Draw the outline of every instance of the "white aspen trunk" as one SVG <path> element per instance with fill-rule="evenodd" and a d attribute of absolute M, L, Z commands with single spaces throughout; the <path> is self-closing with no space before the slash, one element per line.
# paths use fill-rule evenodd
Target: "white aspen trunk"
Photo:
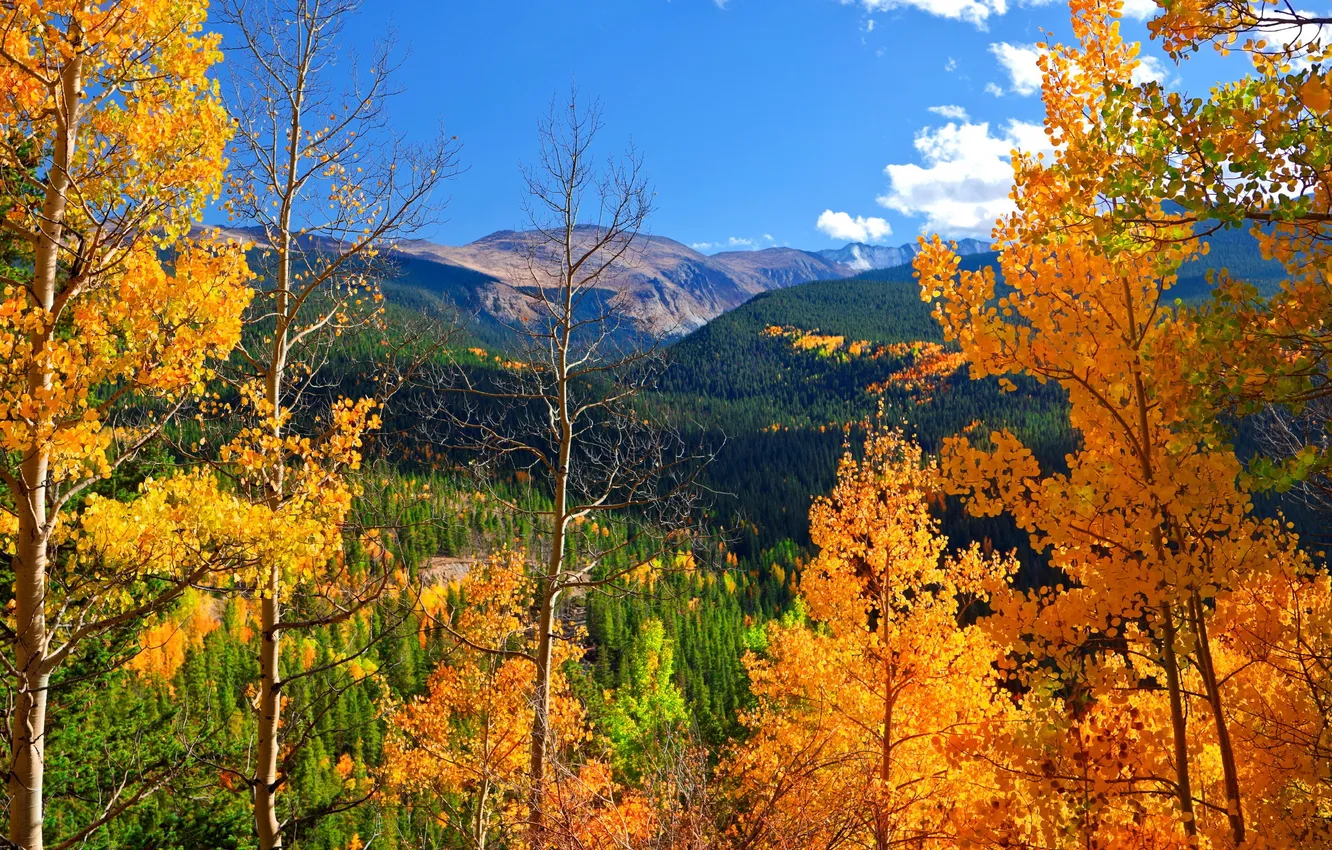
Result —
<path fill-rule="evenodd" d="M 50 456 L 49 447 L 35 444 L 21 466 L 18 483 L 20 491 L 12 494 L 18 514 L 19 526 L 15 557 L 14 606 L 14 709 L 10 723 L 9 842 L 22 850 L 43 850 L 43 793 L 46 716 L 50 670 L 46 655 L 49 644 L 46 617 L 47 572 L 50 554 L 47 496 Z M 61 72 L 55 116 L 56 133 L 34 260 L 32 295 L 34 306 L 50 314 L 54 307 L 67 204 L 72 184 L 70 172 L 78 139 L 83 64 L 82 53 L 76 50 Z M 50 390 L 54 376 L 41 362 L 43 349 L 53 330 L 50 326 L 36 330 L 30 340 L 33 362 L 28 378 L 29 395 L 37 399 Z M 81 38 L 75 24 L 70 41 L 77 46 Z M 43 431 L 50 421 L 38 425 Z"/>

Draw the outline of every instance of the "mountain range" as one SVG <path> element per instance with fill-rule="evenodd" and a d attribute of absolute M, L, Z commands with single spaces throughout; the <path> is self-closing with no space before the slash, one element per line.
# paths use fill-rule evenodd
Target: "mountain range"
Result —
<path fill-rule="evenodd" d="M 627 292 L 630 312 L 642 330 L 671 337 L 689 332 L 758 294 L 816 280 L 847 278 L 873 269 L 903 266 L 920 250 L 915 244 L 890 247 L 853 243 L 840 248 L 814 252 L 784 247 L 706 255 L 675 240 L 658 235 L 642 236 L 630 256 L 612 267 L 606 281 L 607 287 Z M 526 260 L 537 237 L 531 232 L 501 230 L 463 246 L 447 246 L 417 239 L 398 244 L 395 252 L 403 271 L 404 283 L 434 291 L 462 307 L 487 313 L 498 320 L 522 315 L 525 299 L 520 289 L 534 285 Z M 990 246 L 978 240 L 962 240 L 957 244 L 964 255 L 986 251 Z M 593 232 L 583 228 L 585 238 Z"/>
<path fill-rule="evenodd" d="M 705 254 L 678 241 L 659 235 L 642 235 L 624 259 L 613 264 L 605 279 L 605 287 L 627 294 L 627 310 L 640 330 L 665 337 L 684 335 L 759 294 L 817 280 L 843 279 L 909 264 L 920 248 L 914 242 L 895 247 L 853 243 L 840 248 L 811 251 L 782 247 Z M 536 285 L 528 261 L 539 238 L 534 231 L 499 231 L 462 246 L 448 246 L 424 240 L 406 240 L 395 245 L 392 255 L 399 272 L 396 280 L 386 283 L 386 292 L 412 302 L 423 292 L 494 324 L 520 318 L 528 308 L 523 291 Z M 230 239 L 262 243 L 264 234 L 256 228 L 224 228 L 219 231 Z M 971 238 L 957 242 L 961 254 L 977 254 L 989 250 L 988 244 Z M 590 240 L 596 229 L 580 226 L 578 239 Z M 306 247 L 319 251 L 318 239 Z"/>
<path fill-rule="evenodd" d="M 910 260 L 920 251 L 917 243 L 889 246 L 850 243 L 840 248 L 808 251 L 787 247 L 705 254 L 666 236 L 643 235 L 628 258 L 612 266 L 605 285 L 627 294 L 627 311 L 641 330 L 667 337 L 683 336 L 763 293 L 814 281 L 852 278 L 910 280 Z M 522 316 L 528 308 L 523 291 L 535 285 L 527 261 L 537 238 L 533 231 L 498 231 L 463 246 L 447 246 L 419 239 L 399 242 L 392 253 L 397 269 L 396 279 L 385 282 L 386 295 L 406 306 L 422 306 L 422 300 L 447 303 L 474 317 L 473 330 L 492 343 L 509 337 L 502 325 Z M 1174 294 L 1187 300 L 1206 297 L 1211 288 L 1208 270 L 1225 266 L 1235 278 L 1247 279 L 1267 295 L 1285 274 L 1280 262 L 1264 259 L 1252 234 L 1240 228 L 1213 233 L 1208 239 L 1210 252 L 1181 266 Z M 992 262 L 989 245 L 979 239 L 957 240 L 958 252 L 977 262 Z M 262 232 L 255 228 L 226 228 L 222 235 L 246 242 L 262 241 Z M 593 228 L 579 228 L 583 239 L 591 238 Z"/>

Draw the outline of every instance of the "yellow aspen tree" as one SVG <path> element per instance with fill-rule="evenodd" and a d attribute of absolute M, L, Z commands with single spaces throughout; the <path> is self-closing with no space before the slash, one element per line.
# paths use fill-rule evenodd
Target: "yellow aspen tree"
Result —
<path fill-rule="evenodd" d="M 1319 787 L 1319 748 L 1306 733 L 1269 737 L 1270 730 L 1320 724 L 1321 677 L 1291 674 L 1293 656 L 1310 663 L 1320 654 L 1301 635 L 1300 617 L 1283 611 L 1282 631 L 1242 600 L 1318 598 L 1320 584 L 1295 540 L 1279 525 L 1254 519 L 1242 467 L 1219 438 L 1217 404 L 1245 411 L 1272 401 L 1304 406 L 1326 391 L 1326 132 L 1320 128 L 1322 34 L 1305 12 L 1231 1 L 1170 4 L 1151 25 L 1154 37 L 1177 59 L 1210 42 L 1226 55 L 1239 37 L 1254 74 L 1192 99 L 1137 78 L 1139 46 L 1121 39 L 1118 2 L 1080 0 L 1071 4 L 1075 45 L 1041 45 L 1046 128 L 1055 151 L 1050 161 L 1014 156 L 1017 212 L 995 228 L 1004 288 L 989 274 L 956 274 L 947 251 L 937 244 L 918 265 L 926 298 L 941 297 L 938 315 L 980 376 L 1022 372 L 1066 387 L 1083 444 L 1066 475 L 1045 475 L 1011 434 L 994 435 L 990 452 L 953 444 L 949 471 L 979 512 L 1011 511 L 1071 580 L 1044 599 L 1028 599 L 1021 619 L 1044 650 L 1054 649 L 1065 672 L 1124 651 L 1145 661 L 1127 663 L 1118 687 L 1164 680 L 1170 704 L 1175 788 L 1184 833 L 1193 841 L 1208 838 L 1203 820 L 1224 812 L 1226 825 L 1209 836 L 1236 845 L 1310 841 L 1319 819 L 1286 816 L 1311 807 L 1285 799 L 1293 787 Z M 1202 310 L 1177 306 L 1168 295 L 1181 263 L 1206 254 L 1208 236 L 1247 222 L 1265 254 L 1283 263 L 1288 278 L 1269 301 L 1222 270 L 1213 279 L 1219 298 Z M 1299 448 L 1285 482 L 1318 468 L 1318 451 Z M 1285 693 L 1284 710 L 1256 708 L 1254 693 Z M 1192 699 L 1206 706 L 1212 729 L 1193 731 Z M 1251 617 L 1270 626 L 1252 633 L 1243 624 Z M 1280 44 L 1267 44 L 1263 34 L 1284 30 Z M 1190 777 L 1201 768 L 1218 779 Z M 1283 775 L 1276 762 L 1300 768 Z"/>
<path fill-rule="evenodd" d="M 43 773 L 48 691 L 53 671 L 84 639 L 162 609 L 187 588 L 190 579 L 171 572 L 170 591 L 135 598 L 132 573 L 80 575 L 65 543 L 76 532 L 78 507 L 85 489 L 149 441 L 208 376 L 207 359 L 226 355 L 239 338 L 239 314 L 249 300 L 247 268 L 237 252 L 182 241 L 208 199 L 220 189 L 229 122 L 208 72 L 220 57 L 216 36 L 204 31 L 207 4 L 198 0 L 134 0 L 120 3 L 23 0 L 0 8 L 0 230 L 4 235 L 3 290 L 0 294 L 0 430 L 7 456 L 0 470 L 5 537 L 16 577 L 4 627 L 10 654 L 5 666 L 10 699 L 5 770 L 9 797 L 8 844 L 27 850 L 43 848 Z M 176 257 L 167 264 L 161 254 L 174 246 Z"/>
<path fill-rule="evenodd" d="M 922 462 L 921 450 L 895 431 L 881 431 L 868 438 L 862 458 L 844 457 L 832 495 L 817 501 L 811 512 L 811 537 L 821 551 L 801 575 L 800 594 L 813 625 L 795 621 L 769 625 L 767 652 L 746 661 L 758 706 L 741 717 L 751 735 L 726 764 L 742 811 L 732 832 L 737 847 L 899 848 L 948 847 L 973 834 L 978 802 L 988 802 L 994 788 L 985 762 L 969 760 L 959 743 L 983 724 L 1000 722 L 1010 709 L 994 664 L 1001 650 L 977 627 L 965 625 L 969 605 L 984 603 L 1016 567 L 1010 559 L 983 556 L 974 548 L 950 557 L 928 503 L 940 484 L 937 467 Z"/>
<path fill-rule="evenodd" d="M 373 323 L 381 311 L 380 282 L 392 269 L 387 257 L 393 243 L 431 221 L 441 204 L 431 194 L 456 171 L 456 143 L 442 133 L 426 145 L 410 146 L 388 126 L 387 103 L 394 91 L 392 44 L 378 44 L 363 70 L 350 63 L 340 78 L 334 60 L 346 50 L 341 37 L 360 7 L 358 0 L 222 0 L 220 13 L 237 37 L 231 76 L 231 106 L 238 123 L 227 210 L 242 229 L 240 238 L 253 242 L 262 277 L 250 319 L 254 332 L 240 348 L 240 370 L 231 376 L 241 390 L 246 430 L 224 460 L 239 462 L 247 493 L 275 513 L 289 513 L 309 496 L 306 485 L 320 476 L 337 493 L 349 486 L 335 478 L 353 470 L 359 461 L 314 464 L 313 478 L 302 478 L 308 447 L 328 440 L 359 443 L 363 431 L 376 425 L 369 401 L 337 400 L 330 411 L 317 388 L 323 362 L 340 335 Z M 283 847 L 285 818 L 278 812 L 278 792 L 286 780 L 290 748 L 284 748 L 283 704 L 282 635 L 343 621 L 366 608 L 383 590 L 391 569 L 358 581 L 343 569 L 343 583 L 287 574 L 275 561 L 265 566 L 253 589 L 260 611 L 260 680 L 258 684 L 256 759 L 251 777 L 256 830 L 262 850 Z M 306 611 L 282 613 L 299 600 Z"/>

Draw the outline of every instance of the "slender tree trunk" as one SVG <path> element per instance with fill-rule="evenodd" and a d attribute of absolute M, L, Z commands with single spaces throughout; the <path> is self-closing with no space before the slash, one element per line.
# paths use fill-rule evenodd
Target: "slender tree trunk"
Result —
<path fill-rule="evenodd" d="M 544 850 L 548 843 L 544 815 L 547 780 L 547 766 L 551 734 L 549 719 L 554 628 L 559 592 L 559 580 L 565 569 L 565 536 L 568 519 L 568 488 L 574 436 L 569 397 L 569 352 L 571 340 L 573 281 L 566 276 L 563 288 L 564 311 L 560 327 L 556 332 L 557 358 L 556 362 L 557 404 L 552 417 L 558 445 L 554 482 L 551 549 L 545 574 L 540 585 L 541 610 L 539 615 L 534 690 L 534 712 L 531 738 L 529 814 L 530 822 L 530 850 Z M 566 234 L 566 249 L 574 243 L 571 225 Z"/>
<path fill-rule="evenodd" d="M 1176 794 L 1186 834 L 1193 840 L 1197 834 L 1197 824 L 1192 795 L 1186 722 L 1176 645 L 1177 630 L 1173 605 L 1169 600 L 1161 602 L 1164 636 L 1162 653 L 1170 705 L 1176 774 Z M 1135 302 L 1126 279 L 1122 285 L 1129 326 L 1126 341 L 1138 356 L 1133 361 L 1132 371 L 1137 417 L 1139 459 L 1145 484 L 1150 487 L 1154 484 L 1154 472 L 1152 432 L 1149 420 L 1149 406 L 1141 362 L 1141 340 Z M 1168 511 L 1158 502 L 1156 506 L 1160 516 L 1162 535 L 1171 535 L 1173 527 Z M 1158 563 L 1165 564 L 1167 560 L 1163 544 L 1159 538 L 1153 543 Z"/>
<path fill-rule="evenodd" d="M 43 850 L 43 821 L 44 744 L 50 671 L 46 654 L 49 642 L 45 613 L 49 551 L 47 500 L 49 449 L 43 445 L 33 445 L 19 472 L 19 492 L 12 493 L 18 514 L 19 526 L 14 562 L 15 671 L 13 714 L 10 721 L 9 816 L 9 842 L 22 850 Z M 32 294 L 35 305 L 49 314 L 53 311 L 58 283 L 59 256 L 64 236 L 64 221 L 71 184 L 70 168 L 77 144 L 82 83 L 81 33 L 77 21 L 71 24 L 70 42 L 76 49 L 62 70 L 55 111 L 56 133 L 34 260 Z M 50 370 L 42 365 L 41 354 L 52 329 L 45 327 L 35 330 L 30 340 L 33 365 L 28 375 L 29 394 L 37 399 L 49 392 L 53 379 Z"/>
<path fill-rule="evenodd" d="M 545 826 L 545 811 L 548 776 L 548 755 L 551 744 L 550 713 L 550 699 L 555 619 L 558 597 L 557 581 L 563 569 L 564 529 L 564 513 L 562 505 L 565 498 L 564 479 L 562 475 L 557 479 L 556 518 L 552 539 L 552 550 L 545 575 L 540 584 L 541 605 L 537 623 L 538 630 L 533 689 L 533 721 L 531 730 L 529 812 L 530 827 L 529 832 L 530 850 L 543 850 L 548 843 Z"/>
<path fill-rule="evenodd" d="M 1186 721 L 1184 716 L 1178 663 L 1175 650 L 1176 632 L 1174 614 L 1171 603 L 1167 602 L 1162 605 L 1162 613 L 1164 630 L 1163 651 L 1170 705 L 1177 779 L 1176 790 L 1180 811 L 1186 833 L 1191 839 L 1197 835 L 1197 829 L 1192 796 L 1187 739 Z"/>
<path fill-rule="evenodd" d="M 9 806 L 9 840 L 14 847 L 24 850 L 40 850 L 43 846 L 43 795 L 45 727 L 49 674 L 46 669 L 45 649 L 47 644 L 45 609 L 47 546 L 45 531 L 45 486 L 39 486 L 29 496 L 27 509 L 20 509 L 20 526 L 16 560 L 15 599 L 16 636 L 14 658 L 17 675 L 10 728 L 11 764 L 8 780 Z M 39 468 L 34 472 L 44 478 L 46 462 L 43 457 L 41 464 L 25 464 L 25 474 L 31 466 Z"/>
<path fill-rule="evenodd" d="M 282 706 L 280 661 L 281 655 L 281 575 L 277 566 L 270 566 L 261 602 L 260 687 L 258 705 L 258 734 L 256 771 L 252 780 L 255 827 L 261 850 L 279 850 L 283 845 L 281 826 L 277 811 L 277 793 L 280 780 L 278 766 Z M 280 412 L 281 370 L 275 367 L 269 377 L 269 398 L 273 410 L 275 435 L 281 437 Z M 270 472 L 274 477 L 268 499 L 270 507 L 276 511 L 281 505 L 283 472 L 280 468 Z"/>
<path fill-rule="evenodd" d="M 1196 592 L 1189 601 L 1198 647 L 1200 673 L 1204 683 L 1205 694 L 1213 715 L 1222 763 L 1228 816 L 1233 841 L 1237 847 L 1244 844 L 1246 831 L 1242 810 L 1239 783 L 1233 746 L 1224 715 L 1221 697 L 1212 657 L 1202 601 Z"/>
<path fill-rule="evenodd" d="M 266 596 L 261 600 L 261 647 L 260 652 L 261 674 L 258 713 L 258 748 L 256 773 L 252 781 L 255 823 L 261 850 L 275 850 L 282 847 L 281 825 L 277 815 L 278 755 L 278 736 L 281 720 L 280 665 L 280 608 L 276 595 L 278 591 L 277 570 L 272 570 Z"/>
<path fill-rule="evenodd" d="M 261 850 L 279 850 L 283 845 L 281 826 L 277 813 L 278 765 L 281 719 L 281 575 L 277 566 L 270 566 L 261 605 L 260 689 L 258 707 L 258 732 L 256 773 L 252 780 L 255 827 Z M 288 334 L 288 297 L 291 281 L 291 245 L 289 205 L 284 205 L 282 213 L 282 230 L 278 253 L 278 289 L 276 301 L 277 323 L 265 387 L 273 436 L 277 445 L 282 445 L 283 383 Z M 266 498 L 269 508 L 275 512 L 281 508 L 284 491 L 284 459 L 279 451 L 274 468 L 267 471 L 270 476 Z"/>
<path fill-rule="evenodd" d="M 545 579 L 541 584 L 543 600 L 538 622 L 539 635 L 536 656 L 536 667 L 533 694 L 534 711 L 531 738 L 530 764 L 529 819 L 530 850 L 543 850 L 547 845 L 545 818 L 548 755 L 551 733 L 549 721 L 551 672 L 555 608 L 556 598 L 551 589 L 553 582 Z"/>
<path fill-rule="evenodd" d="M 9 817 L 9 840 L 12 845 L 23 850 L 40 850 L 43 846 L 43 791 L 45 730 L 49 675 L 46 657 L 48 638 L 45 611 L 49 546 L 47 504 L 47 481 L 49 473 L 49 452 L 45 446 L 37 446 L 21 467 L 19 480 L 20 492 L 14 494 L 19 523 L 14 562 L 14 614 L 15 618 L 13 712 L 10 720 Z M 34 282 L 34 295 L 43 308 L 50 310 L 54 295 L 56 259 L 53 252 L 46 267 L 38 267 Z M 50 371 L 35 366 L 29 376 L 30 394 L 36 398 L 52 384 Z M 31 342 L 35 354 L 45 343 L 45 330 L 40 330 Z"/>
<path fill-rule="evenodd" d="M 886 806 L 887 801 L 885 798 L 889 791 L 892 777 L 892 744 L 894 700 L 893 693 L 893 668 L 891 660 L 885 659 L 883 734 L 881 750 L 881 759 L 879 775 L 880 783 L 880 798 L 876 806 L 876 850 L 887 850 L 891 847 L 892 831 Z"/>
<path fill-rule="evenodd" d="M 483 779 L 477 801 L 476 813 L 473 826 L 473 845 L 476 850 L 485 850 L 487 844 L 488 824 L 487 810 L 490 791 L 489 781 Z"/>

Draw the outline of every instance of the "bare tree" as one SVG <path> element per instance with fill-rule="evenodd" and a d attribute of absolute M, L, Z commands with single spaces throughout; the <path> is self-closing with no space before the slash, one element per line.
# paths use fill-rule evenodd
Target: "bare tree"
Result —
<path fill-rule="evenodd" d="M 655 834 L 643 850 L 706 850 L 720 843 L 719 815 L 716 809 L 716 789 L 712 786 L 707 748 L 693 729 L 667 729 L 659 736 L 644 781 L 649 798 L 654 801 L 657 814 Z"/>
<path fill-rule="evenodd" d="M 1332 395 L 1304 401 L 1295 408 L 1271 404 L 1253 419 L 1259 451 L 1276 461 L 1288 463 L 1300 458 L 1308 459 L 1310 450 L 1325 457 L 1332 445 Z M 1332 474 L 1321 464 L 1314 464 L 1312 469 L 1296 477 L 1290 494 L 1311 517 L 1332 518 Z M 1325 521 L 1303 532 L 1321 543 L 1329 536 L 1322 530 L 1329 527 Z"/>
<path fill-rule="evenodd" d="M 599 106 L 582 107 L 574 90 L 565 101 L 555 101 L 539 127 L 540 155 L 535 165 L 524 170 L 530 231 L 523 235 L 527 263 L 519 316 L 508 323 L 516 343 L 512 361 L 487 372 L 457 369 L 439 382 L 442 390 L 423 412 L 437 426 L 445 426 L 441 443 L 478 452 L 475 468 L 484 480 L 494 480 L 494 471 L 523 473 L 551 499 L 546 507 L 494 494 L 509 510 L 534 517 L 546 542 L 532 573 L 535 604 L 533 653 L 521 653 L 535 664 L 528 809 L 531 848 L 551 846 L 546 816 L 554 744 L 549 719 L 553 643 L 562 638 L 561 609 L 572 595 L 623 588 L 631 574 L 676 545 L 695 517 L 698 473 L 709 458 L 659 421 L 647 407 L 641 391 L 651 386 L 660 365 L 659 344 L 634 328 L 625 278 L 653 203 L 640 158 L 632 148 L 622 158 L 597 159 L 593 144 L 601 125 Z M 610 515 L 626 517 L 629 529 L 622 535 L 593 534 L 591 518 Z"/>
<path fill-rule="evenodd" d="M 295 428 L 313 428 L 316 409 L 332 397 L 317 381 L 339 335 L 373 320 L 392 243 L 433 220 L 442 204 L 434 195 L 442 182 L 456 173 L 457 144 L 443 133 L 425 146 L 411 146 L 389 127 L 386 103 L 395 94 L 392 38 L 379 43 L 363 70 L 348 56 L 341 37 L 360 6 L 359 0 L 222 0 L 220 13 L 239 38 L 230 58 L 232 108 L 238 131 L 229 209 L 233 217 L 253 227 L 265 275 L 252 319 L 255 330 L 242 345 L 243 372 L 235 378 L 256 387 L 263 403 L 254 413 L 278 444 Z M 387 572 L 295 621 L 285 623 L 279 594 L 282 577 L 274 565 L 256 590 L 261 610 L 261 679 L 257 695 L 258 738 L 251 784 L 257 834 L 262 849 L 283 847 L 284 824 L 278 813 L 277 794 L 287 776 L 282 756 L 284 735 L 297 744 L 309 730 L 282 721 L 281 639 L 284 633 L 342 622 L 374 601 L 383 590 Z M 286 463 L 278 463 L 265 477 L 255 497 L 277 511 L 289 496 Z"/>

